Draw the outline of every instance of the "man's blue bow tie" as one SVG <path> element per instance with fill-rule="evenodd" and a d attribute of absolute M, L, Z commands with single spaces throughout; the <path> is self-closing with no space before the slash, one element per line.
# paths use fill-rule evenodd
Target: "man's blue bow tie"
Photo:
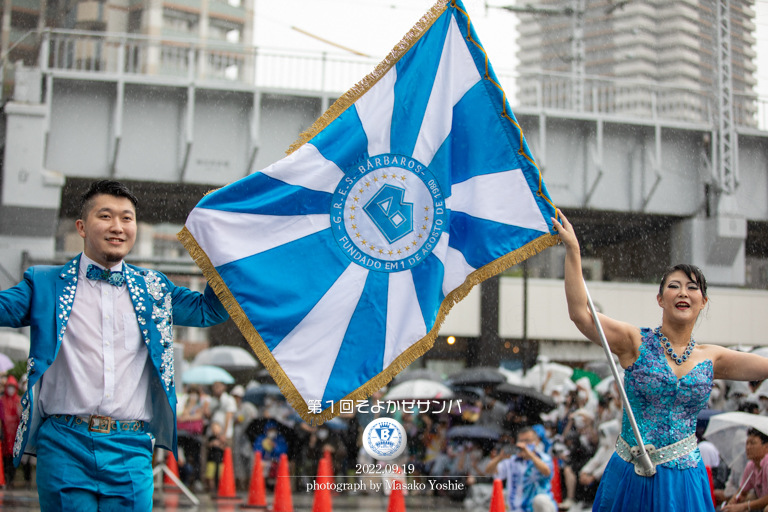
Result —
<path fill-rule="evenodd" d="M 111 285 L 119 287 L 125 284 L 125 278 L 122 272 L 118 271 L 112 272 L 112 271 L 103 269 L 92 264 L 89 264 L 87 268 L 86 277 L 92 280 L 100 280 L 105 281 Z"/>

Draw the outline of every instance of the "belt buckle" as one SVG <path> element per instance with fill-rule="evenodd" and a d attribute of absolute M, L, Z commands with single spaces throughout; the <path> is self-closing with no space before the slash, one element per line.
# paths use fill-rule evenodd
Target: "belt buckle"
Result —
<path fill-rule="evenodd" d="M 640 476 L 646 477 L 650 477 L 655 475 L 658 462 L 655 460 L 657 451 L 653 444 L 645 444 L 645 448 L 650 460 L 652 467 L 648 469 L 644 468 L 640 460 L 641 451 L 638 446 L 631 447 L 630 449 L 633 459 L 632 463 L 635 465 L 635 473 Z"/>
<path fill-rule="evenodd" d="M 91 415 L 89 421 L 89 426 L 88 430 L 91 432 L 104 433 L 110 433 L 112 420 L 111 421 L 111 417 L 107 416 Z"/>

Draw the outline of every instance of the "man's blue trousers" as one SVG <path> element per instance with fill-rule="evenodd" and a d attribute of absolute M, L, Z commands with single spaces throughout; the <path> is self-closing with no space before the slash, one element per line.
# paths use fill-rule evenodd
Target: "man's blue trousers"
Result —
<path fill-rule="evenodd" d="M 37 454 L 37 483 L 41 512 L 73 511 L 77 512 L 96 511 L 101 512 L 124 511 L 146 512 L 151 510 L 153 490 L 152 461 L 153 443 L 151 435 L 142 431 L 101 433 L 91 432 L 73 423 L 74 416 L 65 421 L 63 416 L 59 420 L 47 418 L 38 431 Z"/>

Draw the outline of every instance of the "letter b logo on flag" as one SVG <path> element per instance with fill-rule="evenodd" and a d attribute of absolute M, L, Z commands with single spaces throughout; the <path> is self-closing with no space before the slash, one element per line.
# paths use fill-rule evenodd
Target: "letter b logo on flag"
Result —
<path fill-rule="evenodd" d="M 404 237 L 413 230 L 413 204 L 403 201 L 405 189 L 386 184 L 367 202 L 363 209 L 371 220 L 383 234 L 390 244 Z"/>

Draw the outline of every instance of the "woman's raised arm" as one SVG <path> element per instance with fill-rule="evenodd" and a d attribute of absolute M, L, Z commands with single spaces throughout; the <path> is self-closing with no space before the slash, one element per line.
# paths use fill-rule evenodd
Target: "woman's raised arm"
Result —
<path fill-rule="evenodd" d="M 594 343 L 602 346 L 597 329 L 588 306 L 587 293 L 582 274 L 580 247 L 573 227 L 565 216 L 558 210 L 561 222 L 552 218 L 553 223 L 559 234 L 562 242 L 566 249 L 565 270 L 565 289 L 570 318 L 583 335 Z M 634 362 L 638 357 L 641 340 L 640 330 L 630 324 L 612 319 L 598 312 L 600 321 L 606 336 L 611 351 L 618 356 L 621 364 L 625 368 Z"/>

